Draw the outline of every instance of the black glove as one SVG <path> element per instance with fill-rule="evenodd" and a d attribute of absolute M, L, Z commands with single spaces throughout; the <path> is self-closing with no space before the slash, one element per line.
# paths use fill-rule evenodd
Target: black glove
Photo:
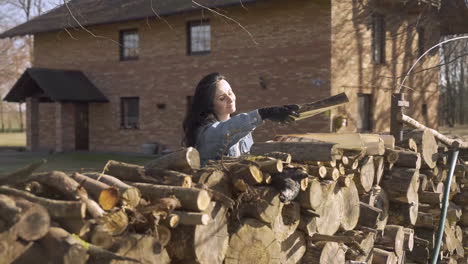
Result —
<path fill-rule="evenodd" d="M 299 115 L 296 111 L 300 110 L 298 105 L 285 105 L 283 106 L 275 107 L 271 107 L 258 109 L 258 111 L 262 119 L 265 120 L 267 119 L 272 121 L 279 122 L 291 122 L 295 120 L 289 116 L 291 115 L 296 117 L 300 116 Z"/>

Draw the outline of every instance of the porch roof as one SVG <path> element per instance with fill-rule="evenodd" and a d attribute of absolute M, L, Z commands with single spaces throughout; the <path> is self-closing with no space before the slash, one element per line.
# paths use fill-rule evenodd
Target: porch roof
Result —
<path fill-rule="evenodd" d="M 44 101 L 81 102 L 107 102 L 109 101 L 99 89 L 87 78 L 83 72 L 76 70 L 66 70 L 39 68 L 27 68 L 8 93 L 3 100 L 10 102 L 24 102 L 27 97 L 37 97 Z"/>

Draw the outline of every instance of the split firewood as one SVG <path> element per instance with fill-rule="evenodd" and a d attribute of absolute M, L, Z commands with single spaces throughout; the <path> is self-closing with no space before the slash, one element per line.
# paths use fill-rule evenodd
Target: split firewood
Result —
<path fill-rule="evenodd" d="M 70 176 L 77 182 L 86 189 L 86 190 L 93 199 L 99 202 L 99 203 L 104 210 L 109 210 L 115 207 L 119 203 L 120 199 L 120 194 L 118 190 L 114 187 L 112 187 L 102 182 L 96 180 L 92 178 L 76 172 Z"/>
<path fill-rule="evenodd" d="M 76 201 L 61 201 L 38 197 L 27 192 L 4 186 L 0 186 L 0 194 L 15 196 L 23 198 L 33 203 L 37 203 L 46 208 L 49 214 L 53 218 L 79 218 L 81 219 L 85 217 L 86 210 L 86 206 L 84 203 Z"/>
<path fill-rule="evenodd" d="M 84 173 L 84 175 L 96 180 L 104 183 L 110 186 L 110 187 L 114 187 L 118 189 L 122 199 L 123 204 L 127 205 L 131 207 L 136 207 L 139 203 L 141 198 L 141 194 L 138 189 L 127 184 L 123 182 L 117 178 L 106 174 L 96 173 L 91 172 L 89 173 Z"/>
<path fill-rule="evenodd" d="M 274 233 L 266 224 L 254 219 L 244 218 L 241 226 L 230 238 L 228 249 L 224 263 L 229 264 L 233 264 L 248 263 L 255 259 L 255 260 L 260 261 L 259 257 L 261 257 L 263 263 L 280 264 L 281 258 L 280 254 L 281 248 L 280 242 L 276 240 Z"/>
<path fill-rule="evenodd" d="M 206 190 L 195 188 L 187 188 L 175 186 L 156 185 L 152 184 L 142 183 L 138 183 L 126 182 L 129 184 L 139 189 L 143 196 L 154 202 L 162 198 L 169 197 L 173 195 L 179 199 L 181 203 L 182 208 L 189 210 L 198 211 L 202 211 L 206 209 L 211 201 L 211 197 Z"/>
<path fill-rule="evenodd" d="M 229 259 L 225 259 L 229 237 L 227 230 L 227 226 L 226 209 L 219 203 L 212 202 L 207 210 L 205 211 L 213 221 L 206 225 L 182 225 L 172 231 L 172 238 L 166 248 L 171 259 L 171 261 L 183 263 L 187 263 L 191 261 L 197 261 L 197 263 L 220 264 Z M 275 249 L 279 252 L 279 247 Z"/>
<path fill-rule="evenodd" d="M 195 170 L 200 169 L 200 156 L 198 150 L 192 147 L 187 147 L 189 148 L 184 148 L 162 156 L 156 159 L 149 162 L 144 166 L 146 170 L 154 168 L 158 168 L 178 171 L 186 173 L 191 173 Z"/>

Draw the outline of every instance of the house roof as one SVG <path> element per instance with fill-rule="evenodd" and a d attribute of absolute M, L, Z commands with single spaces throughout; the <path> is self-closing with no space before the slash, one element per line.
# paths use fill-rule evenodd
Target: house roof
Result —
<path fill-rule="evenodd" d="M 64 5 L 62 5 L 25 23 L 19 25 L 0 34 L 0 38 L 10 37 L 60 30 L 67 28 L 75 28 L 80 26 L 76 21 L 77 19 L 82 26 L 88 26 L 135 20 L 160 16 L 165 16 L 190 11 L 198 10 L 202 8 L 189 0 L 73 0 Z M 253 2 L 256 0 L 198 0 L 197 3 L 207 7 L 219 7 L 233 5 L 239 5 L 243 3 Z"/>
<path fill-rule="evenodd" d="M 18 80 L 3 100 L 10 102 L 24 102 L 27 97 L 36 96 L 45 99 L 55 101 L 80 102 L 107 102 L 109 101 L 95 85 L 85 76 L 83 72 L 75 70 L 62 70 L 39 68 L 28 68 Z"/>

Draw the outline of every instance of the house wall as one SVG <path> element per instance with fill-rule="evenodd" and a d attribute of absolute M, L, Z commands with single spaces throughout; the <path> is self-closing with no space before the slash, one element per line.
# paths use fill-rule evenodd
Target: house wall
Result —
<path fill-rule="evenodd" d="M 232 20 L 214 14 L 206 10 L 180 14 L 160 19 L 152 18 L 145 20 L 98 26 L 90 28 L 94 35 L 79 29 L 35 35 L 34 48 L 34 67 L 82 70 L 110 101 L 109 103 L 90 103 L 89 112 L 90 150 L 111 151 L 140 151 L 143 143 L 156 141 L 173 148 L 180 146 L 182 135 L 181 125 L 187 106 L 187 96 L 193 95 L 196 84 L 206 74 L 217 71 L 226 76 L 237 96 L 237 109 L 242 112 L 266 106 L 316 101 L 330 95 L 331 8 L 329 0 L 310 1 L 304 0 L 292 0 L 286 1 L 274 0 L 239 6 L 223 8 Z M 197 56 L 187 56 L 187 21 L 209 18 L 212 32 L 211 54 Z M 329 130 L 328 116 L 323 115 L 298 122 L 290 127 L 284 127 L 267 123 L 254 132 L 255 140 L 266 140 L 279 133 L 325 131 Z M 120 129 L 120 97 L 140 96 L 140 128 L 136 130 Z M 137 61 L 119 61 L 119 30 L 138 28 L 140 40 L 140 55 Z M 48 126 L 55 110 L 46 104 L 41 104 L 41 145 L 53 144 L 54 134 Z M 260 85 L 260 77 L 268 84 L 265 90 Z M 156 104 L 166 104 L 165 109 L 157 109 Z"/>
<path fill-rule="evenodd" d="M 331 79 L 332 94 L 346 92 L 350 98 L 350 103 L 333 113 L 335 116 L 339 115 L 348 117 L 348 131 L 356 131 L 359 118 L 357 97 L 357 93 L 367 93 L 373 95 L 372 110 L 372 117 L 373 131 L 382 132 L 390 131 L 390 105 L 392 93 L 398 90 L 402 78 L 418 58 L 418 36 L 416 28 L 423 25 L 426 32 L 424 48 L 428 49 L 438 41 L 440 35 L 432 16 L 418 17 L 419 10 L 409 9 L 402 5 L 374 6 L 368 1 L 332 0 L 332 40 Z M 433 128 L 437 128 L 437 115 L 439 91 L 438 87 L 439 71 L 437 67 L 431 70 L 415 73 L 423 69 L 432 67 L 438 64 L 440 56 L 436 53 L 424 58 L 414 69 L 412 75 L 405 81 L 403 90 L 410 104 L 407 114 L 421 122 Z M 386 44 L 385 55 L 386 62 L 382 64 L 373 64 L 371 60 L 371 19 L 373 13 L 383 13 L 386 26 Z M 427 105 L 428 114 L 423 116 L 422 109 L 423 104 Z M 424 4 L 420 8 L 427 8 Z"/>
<path fill-rule="evenodd" d="M 55 149 L 56 129 L 56 118 L 55 120 L 56 112 L 56 107 L 54 103 L 39 103 L 39 120 L 38 125 L 39 137 L 39 149 L 46 149 L 53 150 Z"/>

